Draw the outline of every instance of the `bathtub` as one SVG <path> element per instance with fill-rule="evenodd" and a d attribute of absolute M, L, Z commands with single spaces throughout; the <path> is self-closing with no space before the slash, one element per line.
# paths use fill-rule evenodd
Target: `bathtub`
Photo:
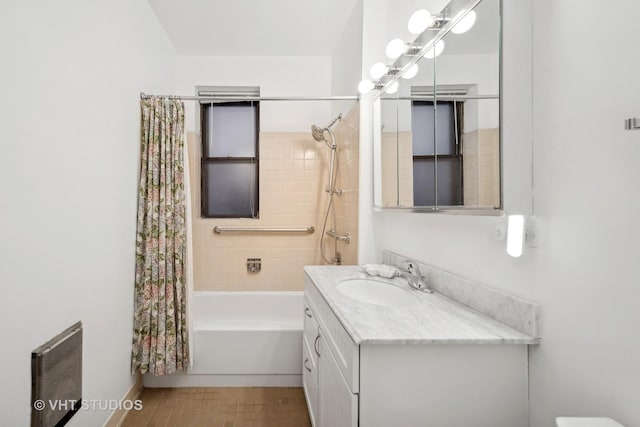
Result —
<path fill-rule="evenodd" d="M 191 302 L 193 353 L 193 367 L 185 374 L 176 374 L 156 377 L 149 374 L 143 376 L 144 387 L 271 386 L 301 386 L 303 310 L 303 292 L 210 292 L 196 291 Z"/>

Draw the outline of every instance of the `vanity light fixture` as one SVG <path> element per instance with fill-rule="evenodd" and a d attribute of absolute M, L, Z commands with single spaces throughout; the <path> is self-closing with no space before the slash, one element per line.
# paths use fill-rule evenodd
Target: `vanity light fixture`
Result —
<path fill-rule="evenodd" d="M 385 92 L 388 94 L 393 94 L 397 92 L 399 88 L 399 83 L 398 81 L 394 81 L 389 87 L 385 89 Z"/>
<path fill-rule="evenodd" d="M 395 67 L 390 67 L 381 62 L 376 62 L 370 69 L 370 76 L 372 80 L 364 79 L 359 83 L 358 88 L 359 93 L 365 94 L 374 89 L 382 89 L 384 86 L 384 82 L 380 80 L 385 76 L 392 76 L 398 74 L 401 70 L 401 68 Z M 399 87 L 399 82 L 395 82 L 385 89 L 386 93 L 391 94 L 396 93 Z M 414 65 L 406 72 L 410 74 L 410 77 L 404 77 L 407 78 L 414 77 L 417 72 L 417 65 Z"/>
<path fill-rule="evenodd" d="M 403 40 L 399 38 L 397 38 L 390 41 L 387 45 L 385 51 L 387 57 L 394 60 L 398 58 L 402 55 L 407 51 L 407 46 Z"/>
<path fill-rule="evenodd" d="M 413 13 L 409 19 L 408 24 L 408 29 L 411 34 L 417 35 L 421 33 L 434 24 L 435 19 L 428 10 L 424 9 L 420 9 Z"/>
<path fill-rule="evenodd" d="M 375 86 L 373 82 L 367 79 L 361 81 L 358 85 L 358 92 L 364 95 L 365 94 L 371 91 Z"/>
<path fill-rule="evenodd" d="M 424 56 L 428 59 L 432 59 L 440 55 L 443 51 L 445 46 L 445 42 L 442 40 L 438 40 L 435 45 L 435 46 L 430 49 L 426 52 Z"/>
<path fill-rule="evenodd" d="M 421 34 L 428 30 L 441 30 L 452 21 L 457 23 L 449 30 L 456 34 L 461 34 L 472 28 L 476 20 L 476 12 L 472 10 L 463 10 L 452 19 L 448 9 L 438 15 L 433 15 L 426 9 L 419 9 L 412 14 L 408 22 L 408 29 L 411 34 L 418 36 L 419 43 L 406 43 L 402 38 L 395 38 L 388 43 L 385 49 L 386 56 L 395 61 L 402 56 L 423 56 L 428 59 L 432 59 L 440 55 L 444 51 L 445 43 L 441 38 L 428 51 L 424 52 L 425 47 L 421 42 L 426 39 Z M 397 76 L 402 71 L 401 77 L 408 79 L 415 77 L 418 71 L 418 66 L 415 59 L 409 59 L 413 64 L 407 68 L 393 65 L 389 66 L 382 62 L 377 62 L 370 67 L 370 76 L 373 81 L 366 79 L 360 82 L 358 86 L 359 93 L 365 94 L 374 89 L 381 89 L 386 85 L 380 80 L 385 76 Z M 384 90 L 388 93 L 394 93 L 397 89 L 395 83 Z"/>
<path fill-rule="evenodd" d="M 400 76 L 404 79 L 411 79 L 417 75 L 419 69 L 417 63 L 412 65 Z"/>
<path fill-rule="evenodd" d="M 358 85 L 358 90 L 360 94 L 364 95 L 368 93 L 372 90 L 380 90 L 384 88 L 385 82 L 380 80 L 372 81 L 367 79 L 363 79 Z M 392 84 L 384 91 L 390 94 L 395 93 L 398 89 L 400 85 L 395 82 Z"/>
<path fill-rule="evenodd" d="M 522 255 L 525 241 L 525 217 L 522 215 L 508 215 L 507 234 L 507 253 L 513 257 L 519 257 Z"/>
<path fill-rule="evenodd" d="M 370 69 L 370 77 L 375 80 L 378 80 L 383 76 L 388 73 L 389 69 L 389 67 L 388 66 L 381 62 L 376 62 L 378 63 L 373 64 Z"/>
<path fill-rule="evenodd" d="M 450 31 L 456 34 L 461 34 L 466 32 L 472 28 L 476 20 L 476 12 L 472 10 L 467 13 Z M 465 13 L 463 10 L 460 14 Z"/>

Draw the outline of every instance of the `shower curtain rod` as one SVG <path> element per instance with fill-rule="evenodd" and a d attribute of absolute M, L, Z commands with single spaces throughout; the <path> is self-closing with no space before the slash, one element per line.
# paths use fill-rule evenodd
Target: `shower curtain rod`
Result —
<path fill-rule="evenodd" d="M 459 95 L 451 94 L 453 95 L 441 94 L 434 95 L 432 94 L 427 94 L 423 95 L 404 96 L 394 97 L 380 97 L 379 99 L 387 101 L 406 100 L 432 100 L 436 99 L 451 100 L 485 100 L 498 99 L 501 97 L 498 95 Z"/>
<path fill-rule="evenodd" d="M 222 95 L 218 96 L 193 96 L 171 95 L 151 95 L 140 92 L 140 99 L 149 99 L 153 97 L 166 98 L 178 100 L 193 101 L 275 101 L 334 101 L 359 100 L 359 96 L 333 96 L 321 97 L 291 96 L 282 97 L 266 96 L 226 96 Z"/>

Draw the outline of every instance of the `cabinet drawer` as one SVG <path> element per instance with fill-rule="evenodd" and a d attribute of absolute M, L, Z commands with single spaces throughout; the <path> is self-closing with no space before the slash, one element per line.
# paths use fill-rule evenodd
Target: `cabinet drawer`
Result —
<path fill-rule="evenodd" d="M 310 361 L 315 369 L 316 365 L 317 367 L 319 327 L 316 317 L 316 312 L 306 298 L 304 300 L 304 318 L 303 339 L 308 347 Z M 317 381 L 317 374 L 316 379 Z"/>
<path fill-rule="evenodd" d="M 303 364 L 302 371 L 303 387 L 306 400 L 312 425 L 312 426 L 317 427 L 318 403 L 317 367 L 311 364 L 311 357 L 308 346 L 304 342 L 303 347 Z"/>
<path fill-rule="evenodd" d="M 315 379 L 316 383 L 318 382 L 318 368 L 319 364 L 317 352 L 314 349 L 313 345 L 308 342 L 306 337 L 303 337 L 303 364 L 307 363 L 312 372 Z M 308 358 L 308 362 L 304 361 Z M 319 339 L 317 342 L 319 345 Z"/>
<path fill-rule="evenodd" d="M 322 338 L 332 353 L 343 376 L 348 386 L 352 393 L 358 393 L 359 389 L 359 347 L 353 342 L 348 334 L 318 291 L 309 277 L 305 277 L 305 295 L 308 302 L 314 309 L 321 332 Z"/>

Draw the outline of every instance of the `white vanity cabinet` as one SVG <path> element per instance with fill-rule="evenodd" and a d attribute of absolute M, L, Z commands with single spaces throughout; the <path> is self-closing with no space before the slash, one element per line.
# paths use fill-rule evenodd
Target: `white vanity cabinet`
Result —
<path fill-rule="evenodd" d="M 315 289 L 305 291 L 305 320 L 303 346 L 303 385 L 313 427 L 358 427 L 358 376 L 359 347 L 354 344 Z"/>
<path fill-rule="evenodd" d="M 528 422 L 527 409 L 528 390 L 527 345 L 517 344 L 450 344 L 445 340 L 436 344 L 409 344 L 397 341 L 356 344 L 308 275 L 305 279 L 305 309 L 311 312 L 311 317 L 305 314 L 303 383 L 313 427 L 386 427 L 390 426 L 479 427 L 526 427 Z"/>

